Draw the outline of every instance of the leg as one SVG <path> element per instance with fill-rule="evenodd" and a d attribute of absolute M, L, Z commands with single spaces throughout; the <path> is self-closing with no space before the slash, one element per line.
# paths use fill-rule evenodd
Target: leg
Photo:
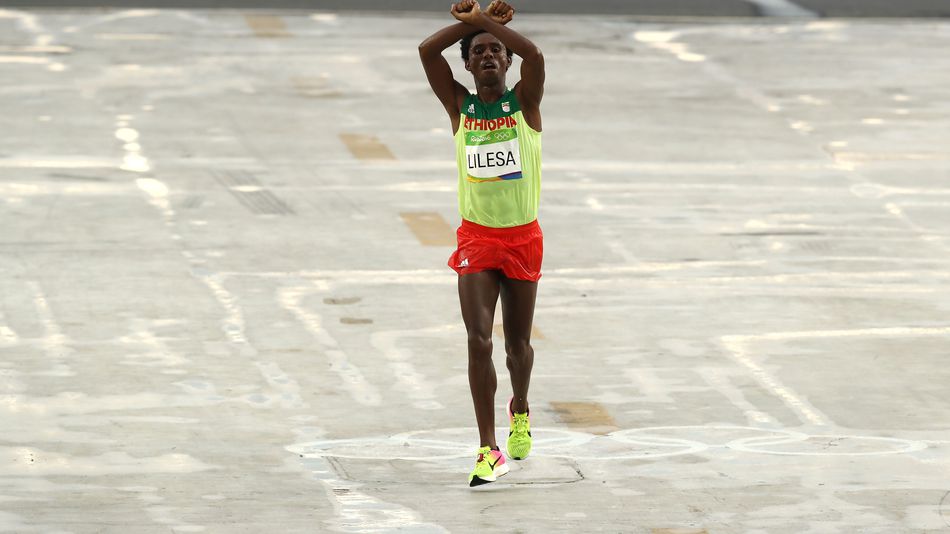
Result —
<path fill-rule="evenodd" d="M 497 271 L 484 271 L 459 277 L 459 295 L 462 313 L 468 336 L 468 372 L 470 385 L 481 442 L 481 446 L 496 447 L 494 420 L 494 397 L 497 386 L 496 372 L 492 362 L 492 332 L 494 313 L 499 294 L 501 274 Z"/>
<path fill-rule="evenodd" d="M 537 290 L 537 282 L 518 280 L 503 277 L 501 281 L 501 296 L 507 364 L 510 373 L 514 397 L 512 404 L 512 411 L 518 413 L 525 413 L 528 409 L 527 397 L 534 356 L 534 352 L 530 342 Z"/>

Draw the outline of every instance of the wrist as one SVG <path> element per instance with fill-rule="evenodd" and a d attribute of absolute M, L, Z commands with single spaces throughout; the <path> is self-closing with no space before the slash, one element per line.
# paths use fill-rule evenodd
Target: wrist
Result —
<path fill-rule="evenodd" d="M 481 30 L 485 30 L 490 23 L 493 22 L 489 16 L 483 12 L 480 12 L 470 23 L 470 24 Z"/>

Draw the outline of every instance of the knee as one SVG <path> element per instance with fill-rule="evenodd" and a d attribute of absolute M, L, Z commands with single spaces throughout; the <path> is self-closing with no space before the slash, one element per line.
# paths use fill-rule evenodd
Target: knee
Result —
<path fill-rule="evenodd" d="M 481 360 L 491 358 L 492 348 L 492 342 L 491 335 L 478 332 L 469 332 L 468 337 L 468 349 L 470 359 Z"/>
<path fill-rule="evenodd" d="M 506 344 L 505 347 L 509 364 L 519 365 L 525 362 L 533 356 L 533 350 L 528 339 L 516 339 L 512 340 L 506 340 Z"/>

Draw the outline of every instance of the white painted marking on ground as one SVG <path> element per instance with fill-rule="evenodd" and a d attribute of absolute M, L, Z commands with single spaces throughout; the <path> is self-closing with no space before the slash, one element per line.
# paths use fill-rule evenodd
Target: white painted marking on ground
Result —
<path fill-rule="evenodd" d="M 142 346 L 144 350 L 127 352 L 121 363 L 125 365 L 153 367 L 177 367 L 191 364 L 190 360 L 182 355 L 175 352 L 165 343 L 164 339 L 156 336 L 152 328 L 163 323 L 159 321 L 147 321 L 137 317 L 131 321 L 130 327 L 131 333 L 119 338 L 119 342 L 136 346 Z"/>
<path fill-rule="evenodd" d="M 119 127 L 115 133 L 115 137 L 124 143 L 123 145 L 125 152 L 123 163 L 120 168 L 134 172 L 147 172 L 151 170 L 151 166 L 149 160 L 141 152 L 141 145 L 137 142 L 140 136 L 139 132 L 133 128 L 129 127 Z M 132 119 L 132 115 L 120 115 L 119 118 L 125 123 Z"/>
<path fill-rule="evenodd" d="M 310 16 L 312 20 L 323 23 L 330 24 L 334 24 L 338 23 L 339 19 L 338 15 L 334 13 L 315 13 Z"/>
<path fill-rule="evenodd" d="M 814 126 L 807 121 L 795 120 L 790 120 L 789 125 L 792 129 L 798 131 L 802 133 L 809 133 L 814 130 Z"/>
<path fill-rule="evenodd" d="M 603 435 L 544 427 L 533 428 L 534 442 L 531 456 L 586 461 L 652 460 L 690 454 L 702 454 L 708 457 L 746 453 L 800 456 L 873 456 L 907 454 L 927 449 L 935 441 L 894 437 L 828 434 L 810 434 L 796 430 L 747 426 L 717 425 L 685 425 L 622 429 Z M 286 449 L 309 460 L 343 458 L 357 460 L 450 462 L 467 457 L 468 437 L 477 431 L 469 428 L 443 428 L 408 432 L 396 435 L 361 438 L 327 439 L 290 445 Z M 832 451 L 821 446 L 830 441 L 838 441 L 841 448 Z M 316 472 L 332 474 L 332 465 Z M 734 437 L 739 432 L 747 433 L 742 437 Z"/>
<path fill-rule="evenodd" d="M 302 305 L 302 301 L 308 295 L 320 290 L 321 286 L 305 286 L 301 287 L 279 288 L 277 297 L 283 308 L 293 313 L 297 319 L 313 336 L 321 346 L 330 364 L 330 369 L 340 377 L 343 387 L 352 397 L 357 402 L 366 406 L 377 406 L 381 404 L 382 398 L 377 388 L 368 382 L 359 367 L 352 363 L 345 352 L 341 349 L 338 343 L 322 325 L 322 319 L 320 315 Z M 325 285 L 321 287 L 325 290 Z"/>
<path fill-rule="evenodd" d="M 762 15 L 768 17 L 793 18 L 798 18 L 811 19 L 818 18 L 819 14 L 803 7 L 789 0 L 746 0 L 749 2 L 756 5 L 759 9 Z"/>
<path fill-rule="evenodd" d="M 781 400 L 799 416 L 802 421 L 822 425 L 830 424 L 828 418 L 789 388 L 785 386 L 762 366 L 753 360 L 749 352 L 751 344 L 762 341 L 786 341 L 796 339 L 812 339 L 873 336 L 884 337 L 950 336 L 950 326 L 944 327 L 897 327 L 836 330 L 779 332 L 751 335 L 728 335 L 721 338 L 723 344 L 734 358 L 751 371 L 756 380 Z"/>
<path fill-rule="evenodd" d="M 755 380 L 767 390 L 786 404 L 799 418 L 804 423 L 811 423 L 816 425 L 827 426 L 831 424 L 828 418 L 789 388 L 784 385 L 761 365 L 754 361 L 748 351 L 747 345 L 753 336 L 722 336 L 721 342 L 731 356 L 750 371 Z"/>
<path fill-rule="evenodd" d="M 310 406 L 302 401 L 301 390 L 299 383 L 289 375 L 275 362 L 266 362 L 255 361 L 254 364 L 270 387 L 280 392 L 280 403 L 282 407 L 296 409 L 305 408 Z"/>
<path fill-rule="evenodd" d="M 100 33 L 94 35 L 94 38 L 102 40 L 113 41 L 149 41 L 170 40 L 172 37 L 168 35 L 156 34 L 115 33 Z"/>
<path fill-rule="evenodd" d="M 797 99 L 802 102 L 813 105 L 822 106 L 827 105 L 829 101 L 822 99 L 818 98 L 808 94 L 798 95 Z"/>
<path fill-rule="evenodd" d="M 435 390 L 435 385 L 428 381 L 425 375 L 420 372 L 413 363 L 415 356 L 410 348 L 400 343 L 405 338 L 434 336 L 442 339 L 445 333 L 454 330 L 460 330 L 457 326 L 451 325 L 411 330 L 392 330 L 373 332 L 370 337 L 371 344 L 385 356 L 393 375 L 396 379 L 396 387 L 402 390 L 409 398 L 414 399 L 413 405 L 417 408 L 427 410 L 438 410 L 444 408 L 443 404 L 438 402 Z"/>
<path fill-rule="evenodd" d="M 0 346 L 10 346 L 19 343 L 19 337 L 17 334 L 8 324 L 2 308 L 0 308 Z"/>
<path fill-rule="evenodd" d="M 749 423 L 753 425 L 758 424 L 779 427 L 779 421 L 767 413 L 760 410 L 747 399 L 741 390 L 733 385 L 725 369 L 715 367 L 702 367 L 695 370 L 709 385 L 726 398 L 738 409 L 743 412 Z"/>
<path fill-rule="evenodd" d="M 62 360 L 70 358 L 74 355 L 74 350 L 69 346 L 70 340 L 63 332 L 56 320 L 46 297 L 39 283 L 35 281 L 28 281 L 27 286 L 32 294 L 33 302 L 37 312 L 37 316 L 44 330 L 44 336 L 41 341 L 41 345 L 46 353 L 53 368 L 41 374 L 49 376 L 74 376 L 75 372 L 67 365 Z"/>
<path fill-rule="evenodd" d="M 376 498 L 357 490 L 362 484 L 341 479 L 328 459 L 321 457 L 310 457 L 304 462 L 315 478 L 324 484 L 327 496 L 334 509 L 334 517 L 323 522 L 329 525 L 328 530 L 333 531 L 358 533 L 365 532 L 394 532 L 401 531 L 425 534 L 441 534 L 449 532 L 438 525 L 424 522 L 419 514 L 410 508 Z"/>
<path fill-rule="evenodd" d="M 777 332 L 742 336 L 738 335 L 726 336 L 730 341 L 741 343 L 748 343 L 765 340 L 780 341 L 799 339 L 810 339 L 875 336 L 880 337 L 907 337 L 950 336 L 950 326 L 942 326 L 940 327 L 889 327 L 830 330 Z"/>
<path fill-rule="evenodd" d="M 165 217 L 170 217 L 174 215 L 174 211 L 170 208 L 169 193 L 169 189 L 165 183 L 159 180 L 152 178 L 140 178 L 136 180 L 136 185 L 149 196 L 149 202 L 155 207 L 160 210 Z"/>
<path fill-rule="evenodd" d="M 0 55 L 0 64 L 22 64 L 45 65 L 51 62 L 51 58 L 30 56 L 8 56 Z"/>
<path fill-rule="evenodd" d="M 236 297 L 226 290 L 223 283 L 223 277 L 215 274 L 209 274 L 199 277 L 209 288 L 217 301 L 225 311 L 225 318 L 222 322 L 222 329 L 230 342 L 236 345 L 244 346 L 248 346 L 248 341 L 245 332 L 245 322 L 242 310 L 238 304 Z"/>

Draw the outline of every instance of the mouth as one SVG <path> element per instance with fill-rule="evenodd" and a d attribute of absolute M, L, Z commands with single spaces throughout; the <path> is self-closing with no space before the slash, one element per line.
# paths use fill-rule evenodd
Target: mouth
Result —
<path fill-rule="evenodd" d="M 496 63 L 492 62 L 487 62 L 482 65 L 482 70 L 484 71 L 493 70 L 497 70 L 498 66 Z"/>

